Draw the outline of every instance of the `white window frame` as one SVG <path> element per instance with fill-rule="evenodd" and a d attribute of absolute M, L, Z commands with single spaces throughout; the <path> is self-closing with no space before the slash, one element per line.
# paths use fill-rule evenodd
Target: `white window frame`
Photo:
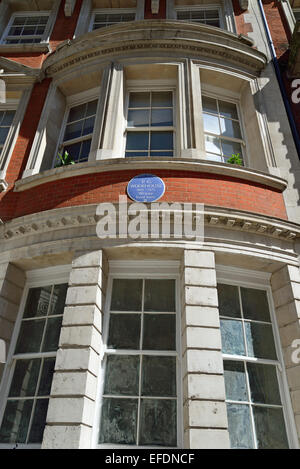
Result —
<path fill-rule="evenodd" d="M 108 448 L 133 450 L 138 449 L 149 449 L 154 448 L 163 449 L 164 447 L 109 444 L 99 444 L 98 441 L 100 429 L 100 422 L 103 390 L 105 379 L 105 362 L 104 358 L 107 350 L 111 353 L 112 349 L 106 349 L 106 345 L 108 338 L 110 310 L 110 303 L 112 292 L 112 284 L 114 278 L 131 279 L 175 279 L 176 323 L 176 351 L 170 352 L 151 351 L 151 355 L 156 355 L 177 356 L 177 374 L 176 378 L 177 388 L 177 447 L 165 447 L 166 450 L 183 448 L 183 398 L 182 383 L 181 360 L 181 333 L 180 290 L 180 261 L 109 261 L 109 269 L 103 326 L 103 342 L 101 356 L 102 362 L 98 378 L 97 401 L 93 431 L 93 438 L 92 447 L 100 449 Z M 138 350 L 136 354 L 140 355 L 143 351 Z"/>
<path fill-rule="evenodd" d="M 278 326 L 275 311 L 270 283 L 271 274 L 259 271 L 251 271 L 234 267 L 230 267 L 217 264 L 216 268 L 217 280 L 217 284 L 221 283 L 233 286 L 252 288 L 259 290 L 265 291 L 267 295 L 275 348 L 278 359 L 276 360 L 264 359 L 239 355 L 222 354 L 224 361 L 238 361 L 241 363 L 258 363 L 275 365 L 278 379 L 278 384 L 284 417 L 288 442 L 290 449 L 294 448 L 299 449 L 299 444 L 289 389 L 287 382 L 285 367 Z M 252 422 L 252 434 L 256 437 L 255 427 L 251 410 Z M 254 403 L 250 402 L 250 409 Z M 226 399 L 226 402 L 234 402 Z M 245 400 L 245 405 L 249 404 Z"/>
<path fill-rule="evenodd" d="M 19 17 L 40 16 L 48 16 L 48 20 L 45 26 L 45 30 L 42 36 L 28 36 L 31 37 L 36 37 L 36 38 L 40 37 L 40 41 L 37 43 L 45 43 L 49 42 L 50 36 L 51 23 L 53 22 L 51 11 L 23 11 L 21 12 L 16 12 L 12 14 L 8 24 L 4 31 L 1 39 L 1 43 L 5 45 L 12 45 L 6 43 L 6 39 L 9 37 L 8 34 L 11 27 L 15 18 Z M 14 45 L 22 46 L 24 43 L 18 43 Z M 31 45 L 35 43 L 26 43 L 27 45 Z M 24 36 L 19 36 L 22 37 Z"/>
<path fill-rule="evenodd" d="M 96 114 L 94 129 L 91 135 L 92 140 L 91 143 L 90 154 L 93 147 L 93 141 L 94 141 L 97 129 L 97 118 L 99 106 L 100 98 L 100 91 L 101 87 L 97 87 L 84 92 L 73 95 L 67 97 L 65 111 L 57 144 L 51 168 L 54 168 L 57 160 L 57 156 L 64 142 L 63 140 L 68 120 L 69 113 L 71 108 L 94 100 L 98 100 Z M 69 145 L 89 138 L 89 136 L 85 136 L 83 137 L 79 137 L 70 141 Z M 75 164 L 81 164 L 80 163 Z"/>
<path fill-rule="evenodd" d="M 23 292 L 13 332 L 1 383 L 0 390 L 0 402 L 4 404 L 0 408 L 0 425 L 1 425 L 5 410 L 8 396 L 15 366 L 17 359 L 43 358 L 56 357 L 57 352 L 47 352 L 16 354 L 14 352 L 19 335 L 25 307 L 28 295 L 29 289 L 39 287 L 64 283 L 68 283 L 71 270 L 71 265 L 62 265 L 64 266 L 48 267 L 50 268 L 32 270 L 27 272 L 27 280 Z M 13 448 L 17 446 L 20 449 L 39 449 L 41 444 L 0 443 L 0 449 Z"/>
<path fill-rule="evenodd" d="M 135 21 L 137 17 L 137 8 L 104 8 L 102 9 L 96 9 L 92 11 L 91 20 L 89 26 L 89 31 L 94 31 L 93 27 L 95 20 L 95 16 L 98 14 L 114 14 L 131 13 L 135 13 Z M 103 29 L 113 25 L 108 25 L 110 26 L 103 26 L 103 28 L 98 28 L 99 30 Z M 119 22 L 117 22 L 114 24 L 124 23 L 123 21 Z"/>
<path fill-rule="evenodd" d="M 235 104 L 237 109 L 238 119 L 240 126 L 241 135 L 241 139 L 236 138 L 232 137 L 224 137 L 220 135 L 205 132 L 204 127 L 204 122 L 203 125 L 203 135 L 205 141 L 205 135 L 214 136 L 222 140 L 230 142 L 238 143 L 241 145 L 242 153 L 241 158 L 243 162 L 243 167 L 249 167 L 249 162 L 247 156 L 247 141 L 244 122 L 241 110 L 241 105 L 239 99 L 234 98 L 219 94 L 209 91 L 209 86 L 202 86 L 201 100 L 202 96 L 230 103 Z M 205 154 L 207 150 L 204 148 Z M 222 163 L 227 164 L 226 161 Z"/>
<path fill-rule="evenodd" d="M 173 156 L 169 158 L 175 158 L 179 149 L 178 141 L 179 129 L 179 125 L 177 113 L 178 91 L 177 86 L 174 80 L 127 80 L 126 85 L 125 112 L 124 134 L 123 147 L 123 151 L 122 153 L 125 159 L 127 132 L 149 131 L 173 131 Z M 131 92 L 155 92 L 157 91 L 168 91 L 172 92 L 173 102 L 173 126 L 169 126 L 165 127 L 161 126 L 153 127 L 128 127 L 127 122 L 129 103 L 129 96 Z M 150 155 L 144 158 L 155 158 L 156 157 Z M 159 158 L 159 151 L 158 156 Z"/>
<path fill-rule="evenodd" d="M 5 111 L 14 111 L 15 113 L 7 135 L 2 147 L 0 143 L 0 175 L 1 173 L 1 165 L 7 143 L 9 139 L 12 128 L 15 124 L 17 110 L 18 108 L 19 100 L 7 100 L 7 102 L 2 104 L 1 102 L 0 105 L 0 112 Z"/>
<path fill-rule="evenodd" d="M 217 10 L 219 15 L 220 29 L 227 29 L 225 21 L 224 14 L 222 7 L 220 4 L 210 4 L 206 5 L 179 5 L 174 7 L 176 14 L 176 19 L 177 17 L 177 12 L 180 11 L 202 11 L 213 10 Z M 180 21 L 186 21 L 193 24 L 195 23 L 198 24 L 202 24 L 206 25 L 206 23 L 204 23 L 196 21 L 195 22 L 186 20 L 177 20 Z"/>

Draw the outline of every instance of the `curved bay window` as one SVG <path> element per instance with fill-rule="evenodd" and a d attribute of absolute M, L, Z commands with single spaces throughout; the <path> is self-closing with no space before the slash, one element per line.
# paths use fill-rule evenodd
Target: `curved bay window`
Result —
<path fill-rule="evenodd" d="M 146 447 L 153 446 L 177 447 L 178 390 L 176 323 L 175 279 L 155 279 L 115 278 L 113 281 L 110 306 L 108 335 L 104 365 L 105 373 L 101 409 L 99 444 L 103 446 L 117 445 Z"/>
<path fill-rule="evenodd" d="M 0 416 L 0 445 L 18 444 L 32 445 L 41 444 L 45 425 L 56 354 L 61 326 L 67 288 L 68 284 L 56 284 L 42 287 L 30 288 L 28 292 L 17 340 L 11 362 L 11 371 L 9 379 L 9 388 L 6 400 L 6 405 Z"/>
<path fill-rule="evenodd" d="M 98 100 L 93 100 L 70 108 L 69 110 L 62 143 L 60 147 L 61 154 L 68 153 L 72 162 L 76 163 L 88 161 L 95 121 Z"/>
<path fill-rule="evenodd" d="M 173 156 L 174 148 L 174 100 L 172 91 L 145 91 L 141 92 L 130 92 L 127 115 L 126 144 L 125 156 L 130 157 Z"/>
<path fill-rule="evenodd" d="M 276 349 L 271 316 L 266 291 L 257 289 L 225 284 L 218 284 L 219 307 L 221 322 L 222 346 L 224 361 L 224 371 L 230 440 L 232 448 L 240 448 L 276 449 L 289 447 L 285 419 L 285 412 L 283 406 L 281 368 Z"/>

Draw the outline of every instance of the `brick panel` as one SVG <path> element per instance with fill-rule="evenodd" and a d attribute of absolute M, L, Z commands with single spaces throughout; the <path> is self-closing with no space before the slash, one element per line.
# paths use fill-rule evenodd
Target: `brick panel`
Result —
<path fill-rule="evenodd" d="M 283 198 L 281 192 L 263 185 L 234 178 L 211 174 L 179 171 L 158 170 L 154 173 L 164 179 L 166 187 L 165 195 L 159 201 L 201 203 L 249 211 L 285 219 L 287 218 Z M 144 172 L 140 170 L 131 171 L 122 171 L 91 174 L 50 182 L 27 190 L 21 193 L 10 194 L 15 197 L 15 207 L 9 207 L 6 194 L 0 203 L 0 218 L 5 220 L 33 213 L 56 208 L 105 202 L 119 202 L 119 195 L 126 194 L 127 183 L 133 177 Z"/>

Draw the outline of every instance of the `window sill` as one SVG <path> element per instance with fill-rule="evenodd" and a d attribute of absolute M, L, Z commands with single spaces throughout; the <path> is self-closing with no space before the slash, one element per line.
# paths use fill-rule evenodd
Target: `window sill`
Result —
<path fill-rule="evenodd" d="M 48 43 L 35 43 L 33 44 L 0 44 L 0 54 L 12 53 L 33 52 L 47 53 L 51 52 L 50 44 Z"/>
<path fill-rule="evenodd" d="M 133 170 L 142 169 L 146 172 L 162 169 L 172 169 L 180 171 L 186 171 L 216 174 L 257 183 L 270 187 L 282 192 L 286 189 L 287 183 L 284 179 L 259 171 L 241 166 L 203 160 L 161 157 L 155 158 L 115 158 L 108 160 L 104 160 L 92 161 L 46 170 L 40 173 L 28 176 L 16 182 L 14 192 L 21 192 L 46 183 L 63 179 L 90 174 L 127 170 Z"/>

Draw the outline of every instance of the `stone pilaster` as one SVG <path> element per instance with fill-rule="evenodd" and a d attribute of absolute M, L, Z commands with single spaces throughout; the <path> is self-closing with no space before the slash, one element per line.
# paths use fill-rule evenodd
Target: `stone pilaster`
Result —
<path fill-rule="evenodd" d="M 5 343 L 6 357 L 14 327 L 15 322 L 19 308 L 25 282 L 25 276 L 24 272 L 15 266 L 9 263 L 0 264 L 0 337 Z M 4 363 L 0 363 L 0 380 L 4 367 Z"/>
<path fill-rule="evenodd" d="M 92 427 L 94 423 L 97 380 L 101 359 L 102 333 L 102 317 L 104 298 L 104 292 L 106 288 L 105 259 L 103 251 L 96 251 L 77 256 L 73 261 L 66 301 L 53 381 L 42 448 L 81 449 L 90 447 L 92 439 Z"/>
<path fill-rule="evenodd" d="M 182 340 L 183 374 L 184 433 L 184 447 L 194 449 L 229 448 L 229 439 L 225 397 L 225 389 L 223 371 L 223 363 L 221 349 L 221 340 L 216 281 L 215 261 L 213 252 L 197 250 L 186 250 L 184 254 L 181 280 L 182 290 Z"/>
<path fill-rule="evenodd" d="M 277 321 L 285 365 L 289 389 L 290 391 L 298 436 L 300 443 L 300 275 L 299 268 L 295 266 L 285 266 L 274 273 L 271 278 L 271 284 Z"/>

